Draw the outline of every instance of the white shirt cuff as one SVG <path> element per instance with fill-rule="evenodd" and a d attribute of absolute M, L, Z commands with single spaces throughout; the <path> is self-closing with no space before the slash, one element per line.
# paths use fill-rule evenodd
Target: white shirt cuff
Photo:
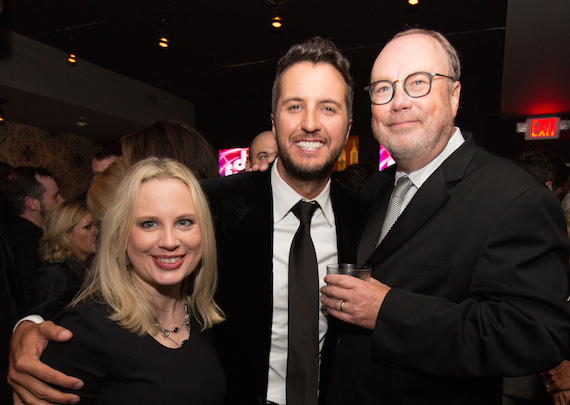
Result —
<path fill-rule="evenodd" d="M 13 329 L 13 333 L 21 323 L 25 321 L 30 321 L 35 323 L 36 324 L 40 324 L 46 321 L 40 316 L 38 315 L 28 315 L 20 320 L 16 323 Z"/>

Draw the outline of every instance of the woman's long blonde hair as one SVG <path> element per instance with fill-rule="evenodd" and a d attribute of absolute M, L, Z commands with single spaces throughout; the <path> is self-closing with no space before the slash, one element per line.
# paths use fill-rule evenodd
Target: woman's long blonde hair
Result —
<path fill-rule="evenodd" d="M 43 221 L 44 234 L 40 241 L 40 249 L 39 254 L 40 262 L 44 263 L 51 262 L 57 263 L 62 262 L 71 257 L 79 258 L 67 235 L 84 217 L 90 213 L 85 203 L 80 200 L 62 202 L 53 208 L 46 216 Z"/>
<path fill-rule="evenodd" d="M 115 311 L 110 318 L 117 322 L 125 329 L 141 336 L 154 328 L 158 313 L 154 303 L 133 275 L 133 270 L 127 255 L 127 247 L 134 221 L 134 214 L 137 207 L 140 190 L 143 183 L 153 179 L 171 178 L 176 179 L 187 185 L 195 206 L 202 236 L 203 256 L 198 268 L 182 283 L 181 296 L 188 301 L 191 316 L 195 316 L 204 330 L 224 320 L 222 312 L 214 300 L 214 296 L 217 283 L 217 256 L 214 230 L 208 202 L 197 180 L 188 168 L 175 160 L 153 157 L 141 161 L 134 165 L 122 178 L 103 218 L 101 229 L 99 250 L 95 259 L 94 267 L 79 295 L 73 300 L 72 305 L 88 297 L 96 299 L 100 296 Z"/>

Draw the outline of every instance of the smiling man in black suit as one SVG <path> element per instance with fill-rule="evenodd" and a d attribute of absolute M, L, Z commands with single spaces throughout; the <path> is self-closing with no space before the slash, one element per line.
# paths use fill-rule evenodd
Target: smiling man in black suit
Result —
<path fill-rule="evenodd" d="M 501 404 L 501 376 L 532 374 L 558 364 L 567 352 L 570 321 L 567 284 L 568 242 L 560 205 L 553 193 L 513 163 L 492 155 L 475 145 L 472 136 L 464 136 L 453 123 L 460 103 L 459 58 L 450 43 L 440 33 L 416 29 L 401 33 L 389 42 L 376 59 L 368 88 L 372 104 L 372 126 L 375 137 L 392 155 L 397 164 L 373 176 L 363 192 L 373 200 L 372 212 L 359 245 L 358 258 L 373 266 L 372 279 L 368 282 L 345 276 L 327 275 L 322 300 L 330 314 L 342 320 L 339 329 L 327 404 Z"/>

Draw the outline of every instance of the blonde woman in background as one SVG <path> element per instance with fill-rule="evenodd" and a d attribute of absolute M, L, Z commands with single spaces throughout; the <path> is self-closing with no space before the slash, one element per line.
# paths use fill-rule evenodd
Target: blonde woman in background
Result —
<path fill-rule="evenodd" d="M 34 276 L 32 284 L 32 302 L 37 305 L 54 298 L 71 288 L 77 287 L 83 282 L 88 270 L 89 260 L 96 251 L 97 236 L 99 232 L 94 218 L 83 201 L 66 201 L 53 208 L 45 218 L 43 223 L 44 235 L 40 240 L 40 262 L 43 263 Z"/>
<path fill-rule="evenodd" d="M 127 403 L 148 404 L 166 403 L 207 405 L 222 403 L 225 391 L 225 379 L 220 361 L 212 343 L 210 328 L 224 319 L 213 298 L 217 281 L 216 244 L 208 203 L 196 179 L 185 165 L 169 159 L 149 158 L 134 165 L 121 180 L 103 219 L 99 250 L 89 279 L 73 303 L 53 321 L 73 332 L 73 339 L 66 343 L 49 342 L 41 360 L 64 373 L 83 379 L 84 385 L 78 392 L 82 403 L 123 404 Z"/>

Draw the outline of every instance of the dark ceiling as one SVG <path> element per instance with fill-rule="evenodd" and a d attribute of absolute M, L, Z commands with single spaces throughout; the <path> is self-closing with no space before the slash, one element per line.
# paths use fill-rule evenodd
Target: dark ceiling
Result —
<path fill-rule="evenodd" d="M 372 63 L 385 42 L 395 33 L 410 25 L 439 30 L 447 36 L 461 54 L 465 78 L 476 77 L 478 81 L 464 81 L 462 108 L 471 107 L 463 119 L 469 126 L 475 126 L 480 116 L 499 113 L 507 5 L 507 0 L 421 0 L 418 6 L 410 7 L 405 0 L 286 0 L 278 9 L 283 21 L 283 28 L 277 33 L 269 25 L 276 6 L 265 0 L 4 0 L 0 23 L 7 29 L 61 50 L 76 52 L 80 62 L 84 60 L 169 92 L 196 104 L 196 126 L 216 147 L 235 146 L 246 143 L 256 134 L 269 127 L 270 93 L 277 59 L 292 45 L 316 35 L 332 39 L 351 60 L 356 89 L 354 133 L 369 133 L 369 104 L 362 89 L 367 83 Z M 157 39 L 162 32 L 161 19 L 168 22 L 166 29 L 172 47 L 164 51 L 157 46 Z M 478 83 L 485 77 L 488 88 L 484 91 Z"/>

